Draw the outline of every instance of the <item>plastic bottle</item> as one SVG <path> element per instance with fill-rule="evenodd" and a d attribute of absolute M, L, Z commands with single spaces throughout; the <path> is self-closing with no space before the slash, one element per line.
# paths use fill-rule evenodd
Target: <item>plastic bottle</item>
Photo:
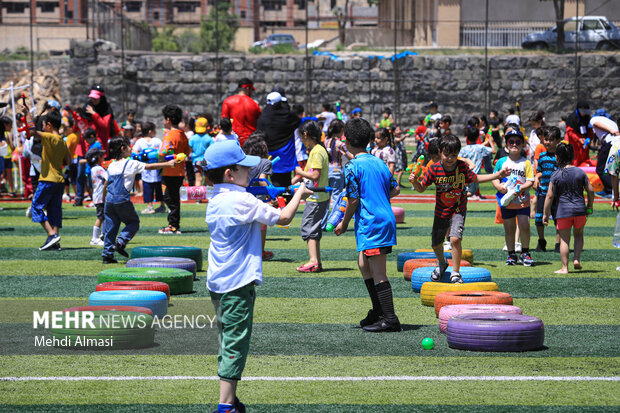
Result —
<path fill-rule="evenodd" d="M 213 187 L 209 186 L 182 186 L 180 189 L 180 201 L 196 200 L 209 199 L 213 196 Z"/>
<path fill-rule="evenodd" d="M 613 239 L 613 246 L 617 248 L 620 248 L 620 212 L 617 216 L 616 224 Z"/>

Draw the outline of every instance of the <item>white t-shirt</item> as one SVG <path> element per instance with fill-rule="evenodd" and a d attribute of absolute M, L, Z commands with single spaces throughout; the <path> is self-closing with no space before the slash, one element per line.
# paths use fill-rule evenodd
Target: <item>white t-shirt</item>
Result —
<path fill-rule="evenodd" d="M 125 163 L 127 163 L 124 173 L 124 185 L 126 189 L 130 192 L 134 184 L 135 179 L 135 175 L 140 174 L 144 172 L 146 164 L 135 160 L 122 159 L 117 161 L 112 162 L 108 167 L 108 178 L 115 175 L 119 175 L 122 173 Z"/>
<path fill-rule="evenodd" d="M 536 130 L 532 130 L 530 134 L 529 141 L 529 149 L 530 147 L 529 154 L 529 160 L 533 160 L 535 152 L 537 147 L 541 142 L 535 131 Z"/>
<path fill-rule="evenodd" d="M 323 127 L 322 131 L 327 134 L 329 126 L 334 119 L 336 119 L 336 114 L 332 112 L 329 112 L 325 111 L 320 114 L 319 117 L 324 118 L 323 122 Z"/>
<path fill-rule="evenodd" d="M 617 123 L 606 117 L 602 116 L 591 117 L 590 124 L 599 140 L 609 133 L 608 131 L 601 129 L 594 125 L 596 123 L 600 125 L 605 127 L 613 133 L 618 131 L 618 127 Z M 605 139 L 610 143 L 617 138 L 611 135 Z"/>
<path fill-rule="evenodd" d="M 514 124 L 520 125 L 520 120 L 519 116 L 515 114 L 510 114 L 512 115 L 508 115 L 505 120 L 507 124 L 513 123 Z"/>
<path fill-rule="evenodd" d="M 389 168 L 389 163 L 396 163 L 396 157 L 394 149 L 386 145 L 385 147 L 381 148 L 376 147 L 372 149 L 372 155 L 380 158 Z"/>
<path fill-rule="evenodd" d="M 138 153 L 146 149 L 158 149 L 161 147 L 162 143 L 161 139 L 155 137 L 150 139 L 146 138 L 142 138 L 138 139 L 132 149 L 132 153 Z M 145 170 L 142 174 L 142 178 L 144 182 L 150 183 L 159 182 L 162 180 L 160 170 Z"/>
<path fill-rule="evenodd" d="M 217 142 L 229 140 L 234 140 L 238 141 L 238 135 L 234 132 L 233 132 L 230 134 L 225 134 L 221 132 L 214 138 L 214 142 Z"/>
<path fill-rule="evenodd" d="M 224 293 L 232 291 L 254 282 L 258 285 L 262 284 L 263 279 L 262 268 L 262 261 L 261 224 L 272 226 L 276 224 L 280 216 L 280 211 L 269 204 L 259 200 L 242 187 L 232 184 L 215 184 L 214 193 L 208 204 L 206 211 L 206 220 L 211 238 L 208 253 L 207 288 L 211 291 L 218 293 Z"/>
<path fill-rule="evenodd" d="M 93 191 L 92 201 L 95 205 L 99 204 L 104 203 L 104 199 L 103 194 L 105 183 L 108 178 L 108 173 L 101 165 L 97 165 L 92 168 L 90 174 Z"/>

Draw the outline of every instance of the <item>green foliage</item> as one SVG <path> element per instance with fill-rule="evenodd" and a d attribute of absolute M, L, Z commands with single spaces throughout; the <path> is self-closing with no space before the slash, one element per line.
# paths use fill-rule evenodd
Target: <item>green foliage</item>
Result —
<path fill-rule="evenodd" d="M 219 11 L 217 11 L 218 23 L 216 32 L 216 7 L 211 8 L 208 19 L 202 19 L 200 26 L 200 32 L 199 36 L 200 40 L 201 51 L 206 52 L 215 52 L 218 47 L 217 34 L 219 31 L 219 51 L 227 51 L 231 50 L 235 35 L 239 25 L 237 15 L 228 13 L 229 4 L 225 3 L 219 3 Z"/>
<path fill-rule="evenodd" d="M 290 44 L 279 44 L 272 47 L 259 47 L 261 46 L 251 47 L 248 51 L 252 54 L 267 54 L 271 55 L 294 54 L 299 54 L 300 52 L 296 47 Z"/>
<path fill-rule="evenodd" d="M 190 29 L 185 29 L 180 35 L 176 37 L 180 52 L 200 53 L 202 51 L 200 35 L 196 33 Z"/>
<path fill-rule="evenodd" d="M 163 28 L 160 30 L 154 29 L 155 31 L 152 41 L 152 45 L 153 51 L 170 51 L 174 52 L 179 51 L 179 46 L 174 35 L 174 28 L 168 26 Z"/>
<path fill-rule="evenodd" d="M 336 51 L 340 52 L 345 51 L 346 48 L 344 44 L 340 43 L 336 46 Z"/>

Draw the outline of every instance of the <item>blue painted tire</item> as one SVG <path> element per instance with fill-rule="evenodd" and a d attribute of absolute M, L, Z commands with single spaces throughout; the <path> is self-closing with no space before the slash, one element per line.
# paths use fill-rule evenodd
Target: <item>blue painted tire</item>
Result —
<path fill-rule="evenodd" d="M 160 291 L 140 290 L 111 290 L 107 291 L 97 291 L 90 294 L 89 301 L 89 306 L 108 305 L 123 305 L 143 307 L 151 309 L 154 316 L 161 318 L 167 314 L 168 301 L 165 293 Z"/>
<path fill-rule="evenodd" d="M 397 259 L 397 270 L 400 274 L 403 271 L 404 265 L 407 260 L 414 259 L 436 259 L 436 256 L 434 252 L 406 252 L 398 254 Z M 443 256 L 447 259 L 451 259 L 453 254 L 445 252 Z"/>
<path fill-rule="evenodd" d="M 173 268 L 185 270 L 191 272 L 196 280 L 196 263 L 193 259 L 187 258 L 158 256 L 160 257 L 153 257 L 133 258 L 126 262 L 126 268 L 144 267 L 167 268 Z"/>
<path fill-rule="evenodd" d="M 460 274 L 464 283 L 485 282 L 491 281 L 491 274 L 489 270 L 479 267 L 460 267 Z M 423 267 L 413 270 L 411 276 L 411 282 L 414 292 L 420 292 L 422 285 L 426 282 L 432 282 L 431 278 L 431 274 L 435 267 Z M 443 276 L 439 282 L 449 283 L 451 274 L 453 269 L 452 267 L 448 267 Z"/>
<path fill-rule="evenodd" d="M 203 257 L 203 252 L 201 248 L 184 246 L 143 246 L 131 248 L 131 258 L 154 257 L 175 257 L 188 258 L 194 260 L 196 263 L 196 271 L 202 271 Z"/>

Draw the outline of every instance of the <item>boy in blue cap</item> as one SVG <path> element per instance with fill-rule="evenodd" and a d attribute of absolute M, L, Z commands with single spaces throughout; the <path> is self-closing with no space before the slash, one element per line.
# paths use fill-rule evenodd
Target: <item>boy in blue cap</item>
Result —
<path fill-rule="evenodd" d="M 218 409 L 214 411 L 232 413 L 245 412 L 245 407 L 236 396 L 236 388 L 246 363 L 252 329 L 253 310 L 255 298 L 255 285 L 262 284 L 262 258 L 261 225 L 287 225 L 292 221 L 301 200 L 313 193 L 302 184 L 286 207 L 281 210 L 261 201 L 246 191 L 249 181 L 248 175 L 251 167 L 259 164 L 261 158 L 245 154 L 237 141 L 229 140 L 213 143 L 205 152 L 206 176 L 214 184 L 214 193 L 207 206 L 206 219 L 211 237 L 208 255 L 207 285 L 216 312 L 219 334 L 218 375 L 220 379 L 220 395 Z"/>

